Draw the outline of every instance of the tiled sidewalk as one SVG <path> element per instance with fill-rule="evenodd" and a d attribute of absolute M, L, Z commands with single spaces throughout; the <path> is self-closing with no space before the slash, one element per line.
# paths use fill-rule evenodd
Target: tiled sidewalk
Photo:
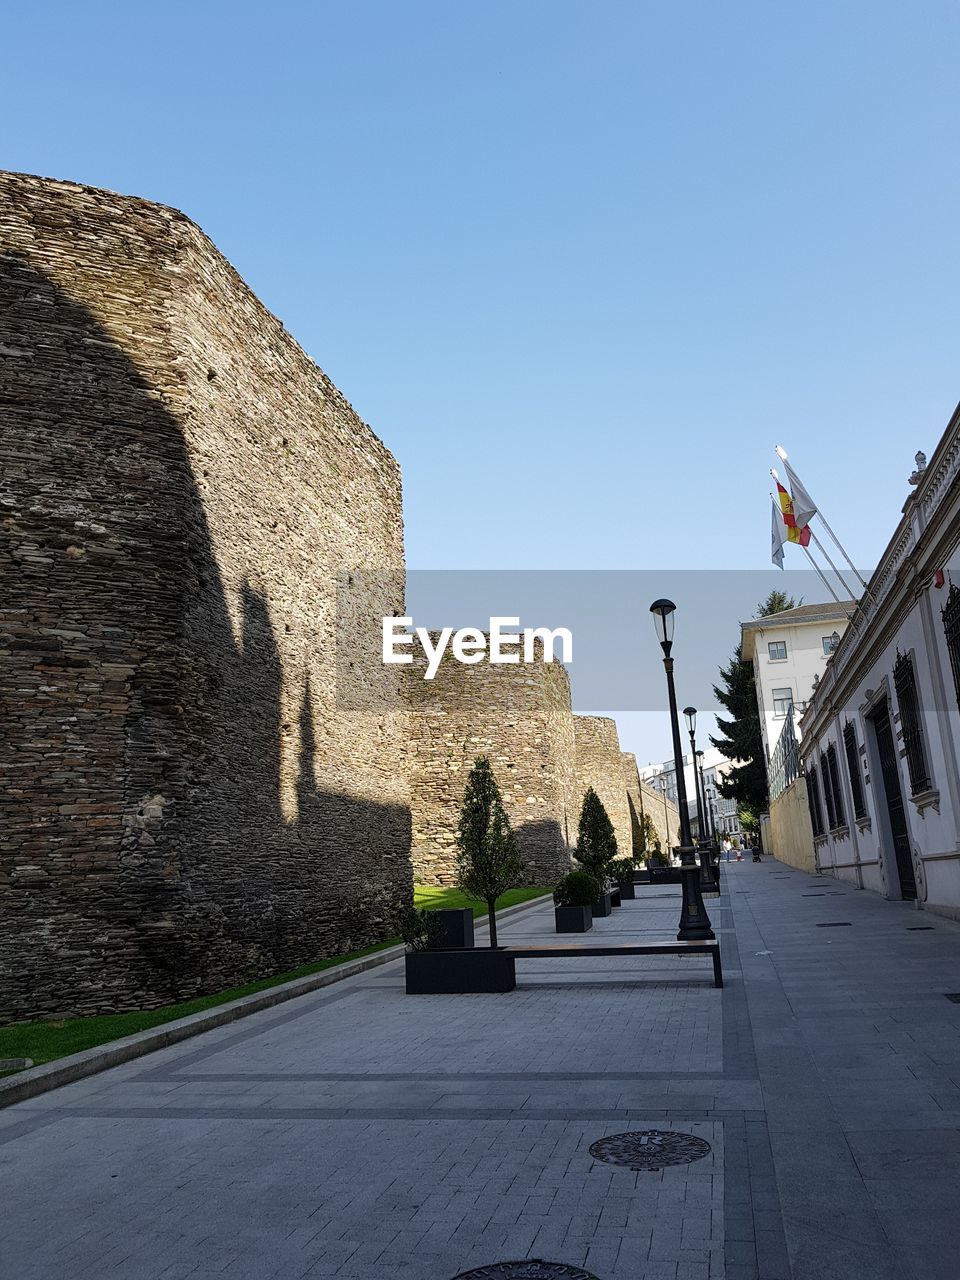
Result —
<path fill-rule="evenodd" d="M 960 928 L 767 862 L 726 867 L 729 894 L 708 904 L 724 950 L 725 989 L 717 992 L 703 956 L 518 962 L 518 991 L 502 996 L 405 997 L 400 964 L 389 965 L 0 1113 L 0 1167 L 4 1185 L 0 1256 L 17 1280 L 175 1280 L 190 1275 L 337 1277 L 341 1280 L 448 1280 L 471 1267 L 530 1255 L 584 1267 L 602 1280 L 769 1280 L 954 1276 L 958 1228 L 937 1215 L 960 1171 L 960 1102 L 954 1107 L 960 1012 L 941 992 L 960 987 Z M 597 1162 L 588 1147 L 603 1136 L 644 1128 L 676 1130 L 706 1139 L 711 1153 L 695 1163 L 639 1173 Z M 594 937 L 670 936 L 677 925 L 679 891 L 659 887 L 594 926 Z M 552 938 L 552 911 L 537 907 L 504 925 L 503 942 Z M 815 924 L 841 919 L 852 926 L 818 930 Z M 907 932 L 914 923 L 934 923 L 933 932 Z M 842 897 L 805 898 L 834 888 Z"/>

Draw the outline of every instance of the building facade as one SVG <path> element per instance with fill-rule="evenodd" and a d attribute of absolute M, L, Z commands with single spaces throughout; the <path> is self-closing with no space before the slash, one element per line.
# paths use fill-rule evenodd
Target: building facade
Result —
<path fill-rule="evenodd" d="M 784 729 L 792 718 L 795 725 L 848 625 L 854 603 L 807 604 L 741 624 L 742 660 L 752 664 L 766 760 L 771 761 Z"/>
<path fill-rule="evenodd" d="M 698 754 L 699 768 L 697 782 L 702 780 L 705 805 L 702 826 L 696 798 L 695 778 L 692 755 L 688 753 L 683 758 L 684 779 L 691 832 L 694 838 L 708 840 L 714 835 L 719 841 L 724 835 L 740 838 L 742 834 L 737 813 L 737 802 L 720 796 L 719 787 L 732 765 L 713 747 Z M 659 764 L 649 765 L 640 771 L 642 780 L 657 794 L 666 798 L 673 809 L 678 812 L 678 796 L 675 763 L 671 758 Z"/>
<path fill-rule="evenodd" d="M 960 524 L 960 413 L 957 409 L 928 466 L 920 453 L 901 519 L 869 583 L 854 618 L 811 697 L 800 724 L 800 747 L 817 868 L 889 898 L 913 900 L 954 918 L 960 918 Z"/>

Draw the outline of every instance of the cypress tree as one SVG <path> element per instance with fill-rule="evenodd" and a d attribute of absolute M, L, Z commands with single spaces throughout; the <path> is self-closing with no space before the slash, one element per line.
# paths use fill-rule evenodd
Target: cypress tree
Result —
<path fill-rule="evenodd" d="M 716 718 L 720 736 L 710 738 L 710 742 L 730 761 L 737 762 L 717 788 L 724 798 L 733 799 L 756 812 L 764 811 L 769 804 L 766 764 L 752 663 L 742 660 L 742 646 L 738 645 L 727 665 L 720 668 L 721 686 L 714 686 L 713 691 L 717 700 L 731 715 L 730 719 Z M 795 599 L 778 590 L 773 590 L 757 607 L 756 617 L 767 617 L 798 606 Z"/>
<path fill-rule="evenodd" d="M 584 795 L 578 827 L 578 835 L 575 856 L 582 866 L 604 886 L 611 862 L 617 857 L 617 843 L 612 823 L 599 797 L 593 788 L 589 787 Z"/>
<path fill-rule="evenodd" d="M 470 896 L 484 900 L 488 907 L 491 949 L 498 946 L 495 909 L 496 900 L 510 888 L 520 883 L 525 871 L 502 801 L 500 792 L 487 757 L 479 757 L 470 771 L 463 800 L 456 839 L 458 848 L 457 875 L 459 887 Z"/>

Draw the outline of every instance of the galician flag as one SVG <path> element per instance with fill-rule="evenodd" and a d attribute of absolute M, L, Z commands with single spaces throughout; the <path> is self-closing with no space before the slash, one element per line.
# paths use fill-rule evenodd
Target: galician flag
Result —
<path fill-rule="evenodd" d="M 789 481 L 792 498 L 793 513 L 797 527 L 802 529 L 808 524 L 813 515 L 817 514 L 817 508 L 812 499 L 796 475 L 786 458 L 781 458 Z"/>

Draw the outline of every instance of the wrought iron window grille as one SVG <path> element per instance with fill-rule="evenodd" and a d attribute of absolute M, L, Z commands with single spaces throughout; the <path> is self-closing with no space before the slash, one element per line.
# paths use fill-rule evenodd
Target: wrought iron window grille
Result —
<path fill-rule="evenodd" d="M 844 726 L 843 733 L 844 745 L 851 790 L 854 814 L 855 820 L 859 821 L 866 817 L 863 782 L 860 770 L 859 752 L 854 725 L 848 720 Z"/>
<path fill-rule="evenodd" d="M 914 664 L 910 656 L 898 652 L 894 668 L 894 681 L 900 718 L 900 728 L 906 752 L 912 796 L 931 790 L 931 784 L 924 747 Z"/>

